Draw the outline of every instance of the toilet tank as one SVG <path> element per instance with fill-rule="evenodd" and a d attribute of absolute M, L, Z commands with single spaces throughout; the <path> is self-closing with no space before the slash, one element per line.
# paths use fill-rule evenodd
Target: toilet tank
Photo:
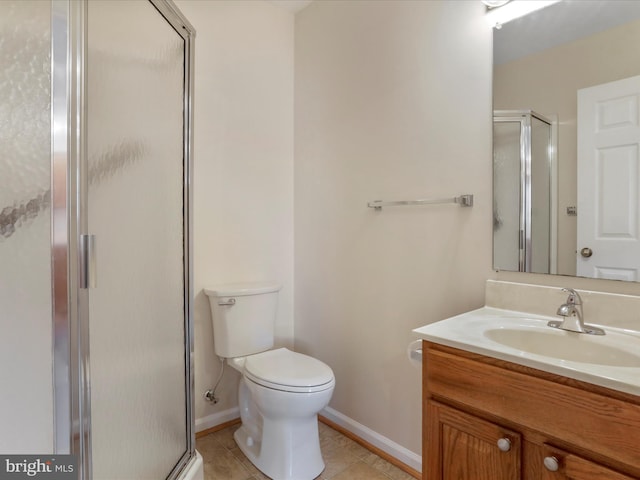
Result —
<path fill-rule="evenodd" d="M 211 309 L 213 327 L 215 352 L 219 357 L 232 358 L 254 354 L 271 349 L 274 344 L 274 333 L 278 295 L 281 285 L 274 283 L 260 282 L 262 283 L 237 283 L 220 285 L 204 290 L 208 297 Z"/>

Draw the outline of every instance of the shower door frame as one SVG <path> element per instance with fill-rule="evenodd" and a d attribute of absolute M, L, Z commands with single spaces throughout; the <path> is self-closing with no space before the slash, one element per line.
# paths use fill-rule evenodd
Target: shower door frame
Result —
<path fill-rule="evenodd" d="M 51 71 L 52 167 L 51 185 L 52 245 L 52 294 L 54 433 L 53 451 L 57 454 L 73 454 L 77 455 L 79 480 L 92 480 L 89 327 L 89 280 L 95 270 L 81 244 L 88 235 L 88 210 L 86 73 L 88 0 L 51 0 L 52 44 Z M 195 456 L 194 342 L 193 337 L 193 213 L 192 174 L 193 116 L 192 102 L 194 79 L 194 51 L 195 29 L 170 0 L 148 0 L 184 41 L 183 144 L 183 173 L 184 300 L 186 435 L 187 449 L 167 478 L 175 479 Z"/>

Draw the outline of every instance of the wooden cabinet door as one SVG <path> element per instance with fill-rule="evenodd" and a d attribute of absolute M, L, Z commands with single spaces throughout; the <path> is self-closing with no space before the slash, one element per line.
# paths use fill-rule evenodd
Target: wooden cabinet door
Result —
<path fill-rule="evenodd" d="M 598 479 L 607 480 L 638 480 L 634 477 L 628 476 L 615 471 L 594 462 L 548 445 L 541 445 L 531 450 L 527 451 L 526 455 L 532 454 L 525 463 L 525 468 L 529 472 L 524 476 L 525 480 L 594 480 Z M 553 468 L 557 463 L 557 471 L 549 470 L 545 465 L 545 458 L 549 461 Z"/>
<path fill-rule="evenodd" d="M 425 469 L 426 477 L 430 480 L 519 480 L 521 468 L 521 439 L 519 434 L 494 424 L 465 413 L 429 400 L 427 410 L 429 426 L 426 437 L 427 465 Z M 499 440 L 503 449 L 502 451 L 498 444 Z"/>

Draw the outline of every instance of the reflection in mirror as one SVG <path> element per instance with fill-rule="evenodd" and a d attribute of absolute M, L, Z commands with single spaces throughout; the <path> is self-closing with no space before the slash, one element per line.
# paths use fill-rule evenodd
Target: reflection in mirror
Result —
<path fill-rule="evenodd" d="M 505 24 L 494 32 L 494 267 L 500 270 L 552 273 L 634 281 L 640 281 L 640 50 L 640 1 L 614 0 L 564 0 L 551 6 Z M 500 111 L 510 111 L 510 120 Z"/>
<path fill-rule="evenodd" d="M 494 267 L 503 270 L 541 273 L 555 273 L 555 224 L 552 220 L 552 213 L 555 209 L 555 196 L 551 186 L 553 169 L 555 165 L 552 129 L 552 121 L 532 111 L 503 111 L 495 110 L 494 115 L 493 141 L 494 149 Z"/>

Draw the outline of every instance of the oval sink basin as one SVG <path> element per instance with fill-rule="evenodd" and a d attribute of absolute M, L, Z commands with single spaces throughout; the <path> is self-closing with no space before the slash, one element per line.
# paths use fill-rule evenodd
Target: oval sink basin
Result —
<path fill-rule="evenodd" d="M 640 330 L 625 330 L 611 326 L 605 328 L 606 335 L 600 336 L 565 331 L 547 326 L 548 322 L 559 318 L 484 306 L 479 309 L 424 326 L 414 330 L 421 338 L 430 342 L 514 363 L 635 395 L 640 396 Z"/>
<path fill-rule="evenodd" d="M 592 364 L 622 367 L 640 367 L 640 353 L 634 353 L 640 346 L 638 340 L 627 336 L 608 332 L 606 336 L 596 336 L 553 329 L 549 326 L 549 331 L 544 331 L 539 328 L 531 329 L 507 327 L 488 329 L 484 332 L 485 337 L 493 341 L 518 350 L 562 360 Z"/>

